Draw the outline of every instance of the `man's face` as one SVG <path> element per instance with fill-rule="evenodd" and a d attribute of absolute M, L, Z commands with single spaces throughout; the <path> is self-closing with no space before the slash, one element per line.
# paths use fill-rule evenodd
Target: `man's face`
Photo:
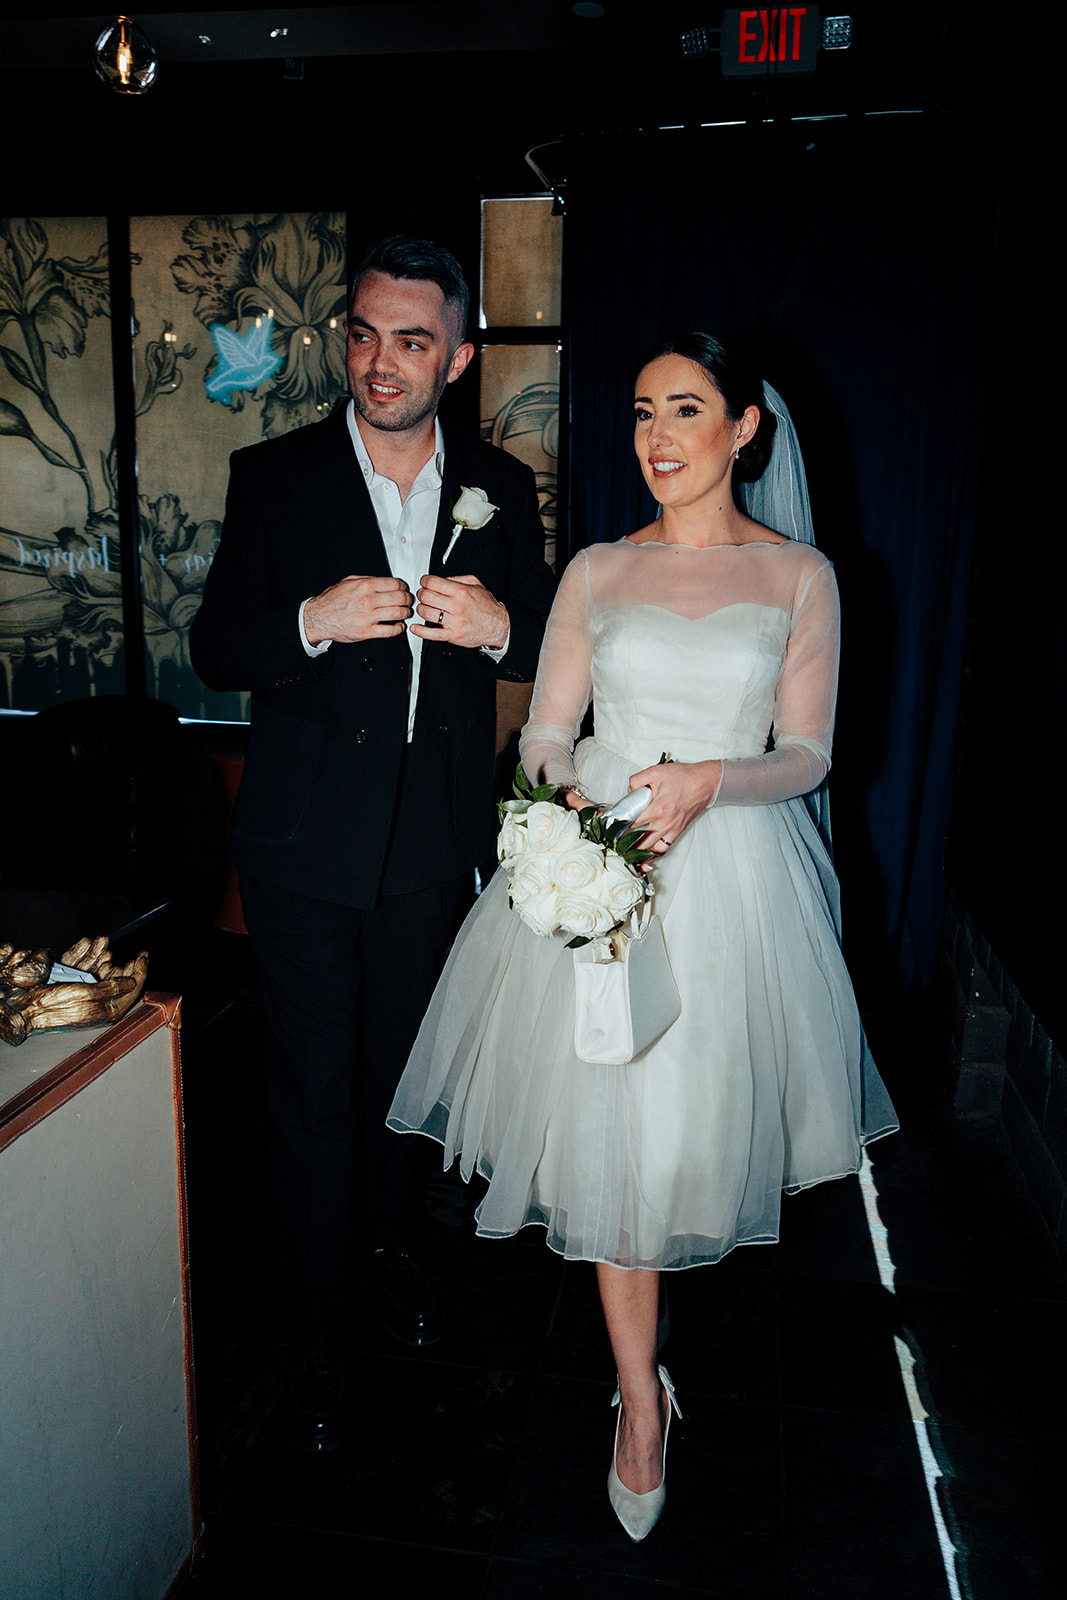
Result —
<path fill-rule="evenodd" d="M 356 290 L 348 320 L 346 358 L 349 390 L 361 418 L 374 428 L 391 432 L 414 430 L 433 417 L 446 384 L 455 381 L 473 356 L 473 345 L 460 343 L 455 321 L 439 287 L 432 281 L 397 279 L 377 270 L 365 273 Z"/>

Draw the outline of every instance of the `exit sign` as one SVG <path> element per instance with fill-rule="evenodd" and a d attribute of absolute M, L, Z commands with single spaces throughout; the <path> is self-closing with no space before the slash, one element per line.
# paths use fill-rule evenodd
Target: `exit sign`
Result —
<path fill-rule="evenodd" d="M 723 76 L 728 77 L 800 75 L 814 73 L 820 38 L 820 23 L 818 7 L 798 5 L 725 10 L 721 42 Z"/>

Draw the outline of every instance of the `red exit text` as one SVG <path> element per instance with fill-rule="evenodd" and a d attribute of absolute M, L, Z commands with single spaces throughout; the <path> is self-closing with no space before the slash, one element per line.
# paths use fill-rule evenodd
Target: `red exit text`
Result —
<path fill-rule="evenodd" d="M 820 33 L 818 8 L 813 6 L 783 6 L 775 7 L 727 10 L 724 15 L 722 37 L 722 63 L 724 76 L 751 76 L 771 74 L 800 74 L 814 71 Z"/>

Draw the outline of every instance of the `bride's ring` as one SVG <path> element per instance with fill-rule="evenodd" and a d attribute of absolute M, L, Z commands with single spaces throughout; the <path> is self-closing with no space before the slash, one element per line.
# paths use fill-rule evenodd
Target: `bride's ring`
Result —
<path fill-rule="evenodd" d="M 444 609 L 441 609 L 439 613 L 438 626 L 443 625 L 444 615 Z"/>

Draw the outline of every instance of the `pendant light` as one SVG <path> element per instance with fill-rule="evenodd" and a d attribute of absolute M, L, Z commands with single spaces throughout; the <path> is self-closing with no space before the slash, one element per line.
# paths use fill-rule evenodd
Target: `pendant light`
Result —
<path fill-rule="evenodd" d="M 158 64 L 156 51 L 144 31 L 125 15 L 121 15 L 97 39 L 95 49 L 97 74 L 119 94 L 140 94 L 146 91 L 155 80 Z"/>

